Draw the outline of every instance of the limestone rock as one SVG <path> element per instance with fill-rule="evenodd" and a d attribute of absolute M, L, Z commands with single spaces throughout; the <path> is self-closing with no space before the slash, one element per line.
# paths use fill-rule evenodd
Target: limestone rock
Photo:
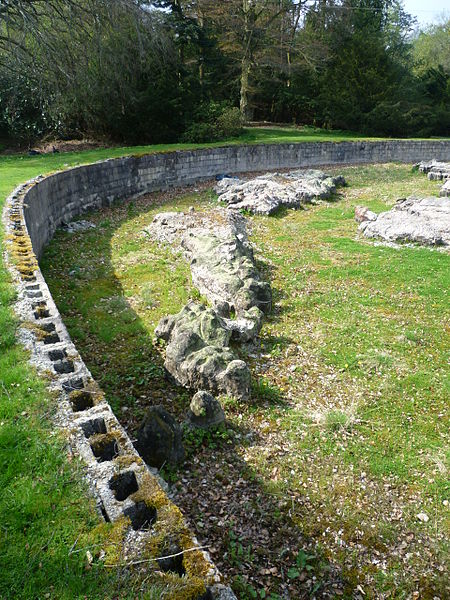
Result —
<path fill-rule="evenodd" d="M 376 220 L 378 215 L 375 213 L 371 211 L 366 207 L 360 206 L 356 206 L 355 211 L 355 220 L 359 223 L 361 223 L 365 221 L 374 221 Z"/>
<path fill-rule="evenodd" d="M 213 306 L 220 309 L 221 314 L 227 315 L 233 308 L 238 315 L 256 306 L 262 311 L 266 313 L 270 312 L 272 301 L 270 285 L 262 280 L 256 267 L 253 252 L 248 242 L 245 221 L 241 215 L 233 215 L 230 219 L 228 229 L 221 234 L 211 230 L 195 230 L 187 233 L 182 240 L 182 245 L 190 258 L 190 264 L 193 282 L 202 295 L 206 296 Z"/>
<path fill-rule="evenodd" d="M 188 413 L 188 419 L 190 424 L 196 427 L 206 429 L 216 427 L 225 421 L 225 416 L 220 402 L 209 393 L 205 391 L 199 391 L 194 395 L 190 404 L 190 409 Z"/>
<path fill-rule="evenodd" d="M 441 162 L 434 160 L 430 161 L 423 161 L 414 166 L 420 171 L 427 174 L 428 179 L 438 181 L 442 180 L 445 182 L 440 191 L 440 197 L 446 197 L 450 196 L 450 162 Z"/>
<path fill-rule="evenodd" d="M 221 584 L 216 584 L 209 588 L 208 588 L 206 593 L 200 600 L 237 600 L 236 597 L 230 588 L 225 586 Z"/>
<path fill-rule="evenodd" d="M 182 442 L 182 434 L 181 429 L 174 419 L 160 404 L 156 406 L 150 407 L 137 433 L 137 441 L 136 446 L 140 454 L 148 465 L 159 468 L 165 463 L 175 464 L 184 461 L 184 450 Z"/>
<path fill-rule="evenodd" d="M 285 174 L 269 174 L 246 181 L 236 180 L 233 185 L 223 180 L 218 183 L 215 189 L 219 196 L 219 200 L 226 203 L 229 209 L 240 210 L 247 210 L 253 213 L 268 215 L 273 214 L 280 206 L 299 208 L 304 204 L 317 199 L 330 198 L 338 186 L 346 184 L 343 177 L 333 177 L 321 171 L 313 170 L 298 170 Z"/>
<path fill-rule="evenodd" d="M 91 229 L 95 229 L 96 225 L 90 221 L 84 220 L 80 220 L 76 221 L 73 221 L 69 223 L 62 222 L 60 228 L 69 233 L 74 233 L 87 231 Z"/>
<path fill-rule="evenodd" d="M 241 399 L 247 398 L 250 392 L 250 373 L 247 366 L 243 361 L 237 360 L 235 354 L 228 346 L 232 333 L 215 311 L 195 302 L 191 301 L 177 314 L 162 319 L 155 331 L 156 336 L 167 341 L 165 366 L 169 373 L 182 385 L 189 388 L 223 392 Z"/>
<path fill-rule="evenodd" d="M 450 246 L 450 198 L 437 198 L 433 197 L 419 198 L 412 196 L 404 200 L 399 201 L 390 211 L 380 213 L 375 221 L 363 221 L 359 227 L 366 237 L 375 238 L 380 238 L 389 242 L 413 242 L 425 245 L 437 245 Z"/>
<path fill-rule="evenodd" d="M 150 225 L 143 230 L 152 238 L 165 243 L 172 244 L 180 241 L 181 237 L 190 229 L 199 227 L 199 218 L 195 215 L 191 213 L 188 215 L 182 212 L 164 212 L 156 214 Z"/>
<path fill-rule="evenodd" d="M 447 179 L 445 183 L 442 187 L 440 191 L 440 196 L 443 197 L 450 197 L 450 179 Z"/>
<path fill-rule="evenodd" d="M 428 161 L 423 161 L 414 166 L 420 171 L 427 174 L 429 180 L 443 180 L 450 178 L 450 163 L 446 162 L 441 162 L 434 160 Z"/>
<path fill-rule="evenodd" d="M 248 310 L 243 312 L 241 316 L 235 319 L 227 318 L 223 318 L 222 321 L 227 329 L 231 332 L 231 336 L 232 340 L 244 343 L 248 342 L 255 338 L 259 333 L 261 329 L 263 321 L 263 312 L 256 306 L 254 306 Z"/>

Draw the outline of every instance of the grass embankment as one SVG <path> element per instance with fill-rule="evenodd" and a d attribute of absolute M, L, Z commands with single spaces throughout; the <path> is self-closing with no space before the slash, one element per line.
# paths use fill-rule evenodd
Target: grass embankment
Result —
<path fill-rule="evenodd" d="M 51 434 L 50 416 L 54 409 L 54 401 L 49 395 L 43 382 L 28 364 L 26 352 L 16 343 L 15 334 L 17 325 L 12 312 L 14 293 L 5 265 L 1 261 L 0 266 L 0 599 L 32 599 L 36 598 L 67 599 L 87 597 L 94 599 L 113 598 L 127 581 L 125 574 L 107 573 L 97 564 L 87 569 L 86 549 L 96 553 L 95 544 L 99 542 L 94 531 L 100 520 L 80 480 L 77 461 L 69 461 L 63 440 Z M 47 163 L 9 158 L 0 166 L 0 210 L 6 196 L 19 182 L 38 174 Z M 0 246 L 5 232 L 0 227 Z M 133 582 L 128 581 L 132 598 Z M 57 166 L 53 159 L 51 169 Z"/>
<path fill-rule="evenodd" d="M 12 311 L 14 292 L 0 253 L 0 516 L 1 520 L 0 598 L 75 598 L 85 596 L 92 598 L 112 598 L 120 589 L 120 597 L 125 597 L 124 588 L 133 597 L 133 581 L 127 581 L 124 574 L 106 574 L 99 564 L 86 571 L 86 554 L 80 551 L 80 542 L 99 522 L 92 504 L 79 480 L 77 465 L 67 459 L 63 441 L 51 435 L 50 415 L 55 407 L 42 382 L 28 365 L 26 353 L 15 343 L 16 324 Z M 0 156 L 0 212 L 6 197 L 18 184 L 38 175 L 97 160 L 137 153 L 199 147 L 185 144 L 118 148 L 40 156 Z M 264 130 L 259 135 L 257 130 L 246 131 L 242 139 L 230 143 L 303 140 L 348 139 L 348 134 L 297 133 L 290 130 Z M 2 246 L 4 232 L 0 227 L 0 250 Z M 94 542 L 85 540 L 85 551 Z M 78 539 L 77 547 L 70 551 Z"/>
<path fill-rule="evenodd" d="M 402 165 L 382 165 L 341 168 L 350 185 L 339 193 L 338 202 L 324 203 L 304 211 L 286 211 L 275 217 L 249 217 L 261 264 L 274 289 L 275 308 L 265 325 L 258 346 L 247 353 L 256 384 L 253 403 L 246 405 L 228 401 L 225 405 L 232 429 L 221 439 L 194 440 L 191 467 L 177 486 L 181 505 L 187 511 L 200 539 L 215 545 L 212 552 L 222 569 L 235 579 L 235 587 L 243 599 L 289 590 L 293 597 L 304 597 L 305 590 L 328 590 L 330 567 L 323 564 L 325 557 L 341 568 L 349 598 L 359 584 L 367 598 L 446 597 L 444 562 L 448 491 L 445 456 L 448 428 L 446 417 L 448 394 L 448 323 L 449 255 L 422 248 L 388 248 L 355 238 L 354 206 L 361 203 L 378 212 L 392 206 L 396 198 L 412 194 L 437 194 L 438 184 Z M 153 343 L 153 329 L 162 315 L 175 312 L 193 295 L 187 265 L 165 248 L 153 243 L 141 232 L 164 202 L 163 210 L 184 210 L 194 203 L 198 210 L 211 210 L 215 202 L 212 193 L 206 190 L 177 197 L 156 195 L 91 215 L 98 228 L 78 235 L 57 234 L 43 260 L 46 277 L 75 342 L 124 423 L 133 431 L 147 405 L 162 402 L 179 415 L 187 408 L 187 396 L 161 379 L 161 356 Z M 416 516 L 425 513 L 427 523 Z"/>

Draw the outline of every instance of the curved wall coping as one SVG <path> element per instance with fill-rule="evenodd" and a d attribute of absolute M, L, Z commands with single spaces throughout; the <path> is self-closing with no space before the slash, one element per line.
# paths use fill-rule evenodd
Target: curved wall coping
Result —
<path fill-rule="evenodd" d="M 22 325 L 19 334 L 20 341 L 30 350 L 31 362 L 41 371 L 53 374 L 50 388 L 58 392 L 59 400 L 56 424 L 69 432 L 69 445 L 85 462 L 87 480 L 105 519 L 114 522 L 133 511 L 139 502 L 147 501 L 179 525 L 182 515 L 166 496 L 156 471 L 147 467 L 138 454 L 71 340 L 37 262 L 44 248 L 61 222 L 68 222 L 83 212 L 110 204 L 116 200 L 133 198 L 150 192 L 210 179 L 219 174 L 308 167 L 323 165 L 386 162 L 412 162 L 433 158 L 443 161 L 450 158 L 450 141 L 394 141 L 362 142 L 328 142 L 224 147 L 192 151 L 184 151 L 111 159 L 73 168 L 44 177 L 40 176 L 18 187 L 7 199 L 2 216 L 7 234 L 7 260 L 18 294 L 16 309 Z M 225 589 L 217 583 L 220 577 L 208 554 L 200 550 L 185 555 L 185 562 L 196 555 L 196 570 L 200 563 L 203 579 L 211 588 L 212 598 L 220 598 Z M 117 499 L 108 484 L 119 474 L 133 471 L 139 490 L 123 500 Z M 128 548 L 140 548 L 153 531 L 130 531 L 124 539 Z M 198 548 L 198 541 L 182 525 L 187 545 Z M 94 452 L 109 444 L 99 461 Z M 195 569 L 186 569 L 189 576 L 196 577 Z"/>

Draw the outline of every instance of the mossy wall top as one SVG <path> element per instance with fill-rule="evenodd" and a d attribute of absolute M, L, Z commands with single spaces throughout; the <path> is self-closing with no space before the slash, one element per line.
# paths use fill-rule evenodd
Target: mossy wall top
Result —
<path fill-rule="evenodd" d="M 385 162 L 416 162 L 429 159 L 450 160 L 450 141 L 428 140 L 394 140 L 374 142 L 317 142 L 223 147 L 190 151 L 180 151 L 112 159 L 74 168 L 48 176 L 31 187 L 27 194 L 24 209 L 25 219 L 34 250 L 38 258 L 61 222 L 68 222 L 84 211 L 111 204 L 115 200 L 132 198 L 148 192 L 184 185 L 211 178 L 219 174 L 272 170 L 282 168 L 301 168 L 335 164 L 351 164 Z"/>

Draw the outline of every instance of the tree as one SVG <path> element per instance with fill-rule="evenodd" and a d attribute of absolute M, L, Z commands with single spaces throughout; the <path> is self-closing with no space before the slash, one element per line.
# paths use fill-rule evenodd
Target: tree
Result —
<path fill-rule="evenodd" d="M 37 19 L 37 24 L 25 32 L 10 27 L 9 36 L 20 41 L 20 47 L 14 44 L 2 52 L 4 72 L 27 78 L 48 125 L 64 135 L 83 131 L 129 141 L 156 141 L 175 138 L 184 128 L 185 112 L 189 111 L 191 94 L 180 77 L 179 61 L 171 30 L 167 25 L 167 16 L 151 9 L 148 4 L 121 0 L 109 2 L 102 0 L 88 0 L 81 2 L 58 2 L 58 11 L 52 12 L 47 4 L 32 12 L 30 19 Z"/>
<path fill-rule="evenodd" d="M 428 69 L 437 69 L 440 65 L 447 74 L 450 74 L 450 18 L 444 18 L 441 23 L 429 26 L 418 33 L 413 42 L 415 65 L 416 72 L 422 73 Z"/>
<path fill-rule="evenodd" d="M 407 42 L 407 35 L 412 25 L 411 19 L 401 8 L 397 0 L 343 0 L 343 2 L 324 2 L 308 15 L 306 25 L 311 35 L 319 35 L 328 50 L 328 59 L 318 75 L 319 97 L 318 112 L 323 123 L 330 127 L 357 130 L 365 126 L 366 116 L 379 104 L 388 100 L 394 102 L 401 97 L 402 83 L 407 71 L 409 49 Z"/>

